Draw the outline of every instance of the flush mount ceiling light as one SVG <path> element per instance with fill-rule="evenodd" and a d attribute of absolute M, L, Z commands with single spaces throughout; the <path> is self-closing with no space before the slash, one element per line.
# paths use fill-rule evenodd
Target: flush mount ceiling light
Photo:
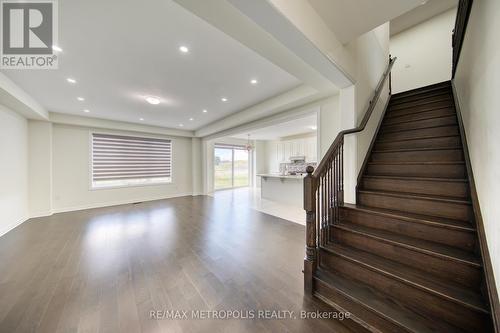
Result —
<path fill-rule="evenodd" d="M 59 47 L 55 45 L 52 46 L 53 51 L 57 52 L 61 52 L 63 51 L 62 48 Z"/>
<path fill-rule="evenodd" d="M 144 118 L 139 118 L 140 121 L 144 121 Z"/>
<path fill-rule="evenodd" d="M 87 113 L 91 112 L 87 109 L 82 110 L 86 113 Z"/>
<path fill-rule="evenodd" d="M 76 82 L 76 80 L 72 78 L 67 78 L 67 80 L 66 78 L 67 82 L 72 83 L 70 84 L 75 84 Z"/>
<path fill-rule="evenodd" d="M 158 97 L 150 96 L 146 96 L 145 99 L 148 103 L 154 105 L 158 105 L 160 103 L 160 99 Z"/>
<path fill-rule="evenodd" d="M 208 111 L 205 109 L 202 110 L 203 113 L 207 113 Z"/>
<path fill-rule="evenodd" d="M 189 121 L 193 121 L 195 119 L 193 118 L 189 118 Z"/>
<path fill-rule="evenodd" d="M 222 97 L 221 100 L 222 102 L 226 102 L 229 100 L 225 97 Z"/>
<path fill-rule="evenodd" d="M 258 84 L 258 80 L 257 79 L 253 79 L 249 82 L 253 85 L 257 85 Z"/>
<path fill-rule="evenodd" d="M 189 48 L 185 46 L 180 46 L 179 49 L 179 51 L 183 53 L 187 53 L 189 52 Z"/>
<path fill-rule="evenodd" d="M 77 100 L 79 101 L 83 101 L 86 100 L 82 97 L 77 97 Z"/>

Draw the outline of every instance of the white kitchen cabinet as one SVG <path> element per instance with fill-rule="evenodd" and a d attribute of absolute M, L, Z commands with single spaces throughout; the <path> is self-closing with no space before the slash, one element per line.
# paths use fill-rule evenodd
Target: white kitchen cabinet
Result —
<path fill-rule="evenodd" d="M 270 173 L 276 172 L 275 173 L 279 172 L 279 163 L 289 163 L 292 156 L 306 156 L 306 162 L 317 162 L 317 139 L 314 137 L 307 137 L 283 141 L 272 141 L 267 143 L 270 147 L 268 157 L 271 159 L 268 163 Z"/>

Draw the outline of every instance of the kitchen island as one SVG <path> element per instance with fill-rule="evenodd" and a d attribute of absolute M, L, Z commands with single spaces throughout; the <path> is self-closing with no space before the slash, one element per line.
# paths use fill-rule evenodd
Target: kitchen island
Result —
<path fill-rule="evenodd" d="M 290 175 L 268 174 L 257 174 L 257 176 L 261 178 L 261 198 L 283 204 L 292 205 L 298 207 L 303 207 L 303 180 L 305 175 Z"/>

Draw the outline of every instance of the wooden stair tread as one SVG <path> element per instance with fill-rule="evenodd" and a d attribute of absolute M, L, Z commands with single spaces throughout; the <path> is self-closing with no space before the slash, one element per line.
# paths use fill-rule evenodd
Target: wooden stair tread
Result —
<path fill-rule="evenodd" d="M 391 112 L 410 109 L 415 107 L 427 105 L 438 104 L 441 102 L 450 102 L 450 105 L 453 101 L 453 99 L 449 96 L 445 96 L 443 97 L 438 99 L 427 101 L 426 100 L 406 101 L 396 105 L 389 105 L 389 113 Z M 411 104 L 409 105 L 403 105 L 405 104 Z"/>
<path fill-rule="evenodd" d="M 451 113 L 456 114 L 454 108 L 450 106 L 439 106 L 437 107 L 431 107 L 428 109 L 419 110 L 414 112 L 398 114 L 399 113 L 386 114 L 388 115 L 384 118 L 384 122 L 386 120 L 391 120 L 406 116 L 411 116 L 418 115 L 422 113 L 430 113 L 434 111 L 438 111 L 440 110 Z"/>
<path fill-rule="evenodd" d="M 373 150 L 372 153 L 376 153 L 401 152 L 407 152 L 422 151 L 426 151 L 447 150 L 462 150 L 462 147 L 458 146 L 454 146 L 456 147 L 440 147 L 420 148 L 409 148 L 389 149 L 385 149 Z"/>
<path fill-rule="evenodd" d="M 446 182 L 457 182 L 464 183 L 469 181 L 466 179 L 444 178 L 434 178 L 426 177 L 404 176 L 392 176 L 370 175 L 364 175 L 363 178 L 387 179 L 408 180 L 421 181 L 425 181 Z"/>
<path fill-rule="evenodd" d="M 408 309 L 393 301 L 387 296 L 380 293 L 363 284 L 344 277 L 339 274 L 337 274 L 318 269 L 314 278 L 339 291 L 352 301 L 357 303 L 400 327 L 402 331 L 417 333 L 434 333 L 446 331 L 452 333 L 459 333 L 464 332 L 457 328 L 447 325 L 443 322 L 437 322 L 424 317 Z M 377 323 L 366 323 L 375 328 Z"/>
<path fill-rule="evenodd" d="M 368 164 L 377 164 L 398 165 L 433 165 L 450 164 L 459 165 L 463 165 L 466 163 L 463 161 L 369 161 Z"/>
<path fill-rule="evenodd" d="M 428 224 L 443 227 L 441 228 L 457 229 L 470 232 L 474 232 L 477 230 L 468 222 L 464 221 L 432 216 L 410 213 L 394 210 L 379 208 L 375 208 L 345 203 L 343 207 L 349 209 L 351 209 L 373 214 L 375 214 L 416 223 Z"/>
<path fill-rule="evenodd" d="M 410 141 L 422 140 L 431 139 L 443 138 L 456 137 L 461 137 L 458 135 L 436 135 L 432 136 L 428 135 L 430 136 L 424 136 L 411 138 L 399 139 L 387 139 L 385 140 L 381 139 L 377 139 L 376 142 L 377 143 L 399 142 Z"/>
<path fill-rule="evenodd" d="M 427 86 L 409 90 L 392 95 L 391 99 L 396 100 L 413 96 L 427 93 L 438 90 L 445 90 L 451 93 L 451 82 L 449 81 L 445 81 L 443 82 Z"/>
<path fill-rule="evenodd" d="M 425 272 L 397 262 L 360 250 L 338 244 L 329 243 L 324 248 L 325 250 L 341 256 L 385 275 L 396 279 L 402 282 L 423 290 L 478 312 L 489 313 L 488 307 L 483 301 L 481 295 L 477 294 L 458 285 L 454 285 L 448 281 L 442 281 L 436 278 L 431 277 Z"/>
<path fill-rule="evenodd" d="M 389 130 L 388 130 L 381 128 L 381 130 L 380 134 L 396 133 L 401 132 L 419 131 L 427 129 L 435 128 L 450 127 L 457 127 L 458 129 L 458 125 L 446 124 L 442 125 L 434 125 L 423 127 L 411 129 L 399 129 L 393 130 L 395 129 Z"/>
<path fill-rule="evenodd" d="M 430 195 L 419 194 L 403 192 L 378 191 L 375 190 L 358 190 L 359 193 L 362 193 L 378 195 L 389 196 L 401 198 L 414 199 L 426 200 L 433 201 L 437 201 L 449 203 L 468 205 L 471 205 L 471 202 L 469 200 L 465 200 L 453 197 L 440 196 Z"/>
<path fill-rule="evenodd" d="M 386 242 L 430 255 L 447 259 L 459 262 L 476 267 L 480 267 L 481 264 L 474 254 L 448 246 L 419 239 L 409 237 L 393 233 L 349 223 L 342 222 L 338 224 L 333 225 L 333 227 L 349 231 Z"/>
<path fill-rule="evenodd" d="M 419 95 L 409 96 L 404 98 L 400 98 L 392 99 L 390 105 L 398 105 L 402 103 L 409 102 L 411 102 L 421 100 L 425 100 L 430 98 L 434 98 L 438 96 L 442 96 L 445 95 L 449 96 L 449 92 L 446 88 L 442 90 L 438 90 L 421 94 Z"/>
<path fill-rule="evenodd" d="M 384 123 L 382 126 L 385 128 L 395 125 L 403 124 L 408 123 L 412 123 L 424 121 L 433 119 L 446 118 L 452 117 L 456 117 L 456 115 L 454 114 L 445 114 L 447 115 L 432 116 L 416 119 L 406 120 L 388 123 Z"/>
<path fill-rule="evenodd" d="M 398 110 L 394 110 L 391 112 L 387 112 L 385 118 L 386 119 L 395 119 L 399 117 L 405 116 L 416 115 L 423 113 L 439 110 L 454 110 L 454 106 L 450 103 L 449 105 L 429 105 L 418 108 L 407 108 Z"/>

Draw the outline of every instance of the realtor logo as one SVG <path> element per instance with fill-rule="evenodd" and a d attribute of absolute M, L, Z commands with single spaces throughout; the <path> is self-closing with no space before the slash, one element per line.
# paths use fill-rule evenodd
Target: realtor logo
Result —
<path fill-rule="evenodd" d="M 2 21 L 1 28 L 1 55 L 0 68 L 5 69 L 57 69 L 58 60 L 52 46 L 57 44 L 57 0 L 31 1 L 0 0 L 1 7 L 1 12 L 0 16 Z"/>

